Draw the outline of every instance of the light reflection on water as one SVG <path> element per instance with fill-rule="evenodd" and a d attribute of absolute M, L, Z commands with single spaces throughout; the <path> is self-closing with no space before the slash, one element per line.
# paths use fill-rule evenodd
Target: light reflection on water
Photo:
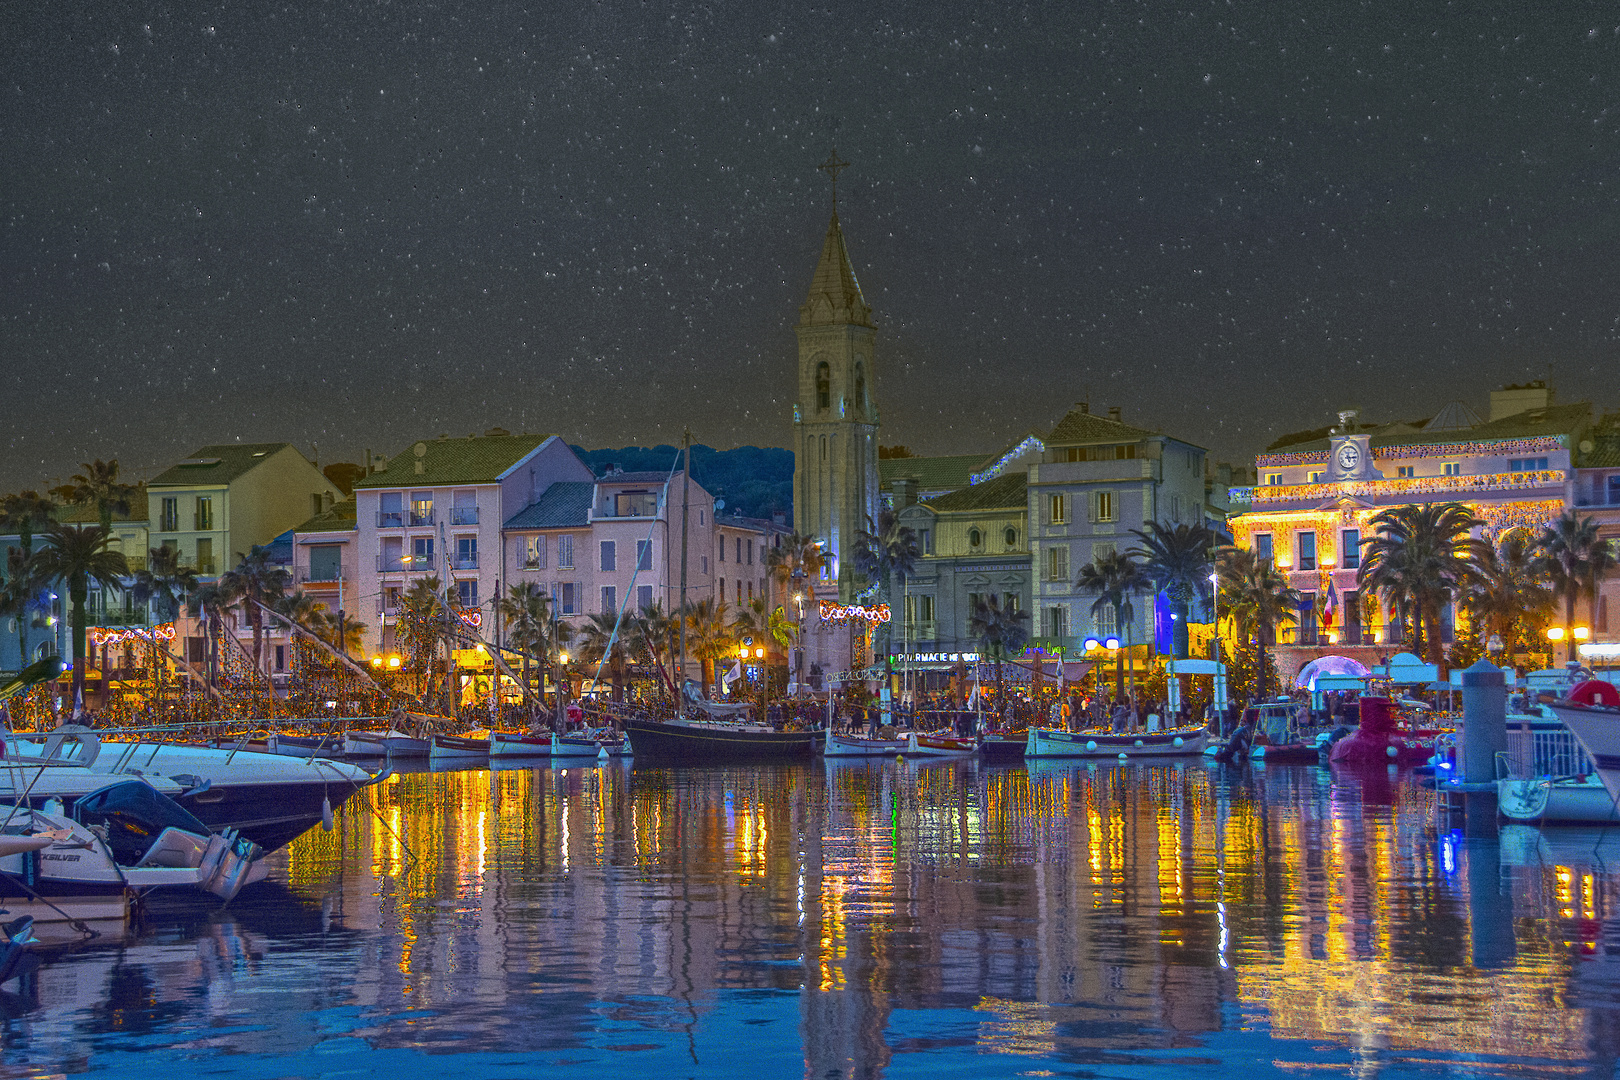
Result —
<path fill-rule="evenodd" d="M 333 833 L 312 832 L 279 856 L 277 878 L 230 905 L 168 901 L 129 942 L 97 943 L 53 961 L 0 1001 L 6 1017 L 0 1075 L 179 1068 L 235 1077 L 439 1072 L 532 1077 L 541 1068 L 592 1074 L 800 1076 L 1237 1075 L 1556 1075 L 1613 1071 L 1620 1046 L 1620 912 L 1611 912 L 1620 836 L 1514 829 L 1471 840 L 1416 782 L 1336 783 L 1326 771 L 1071 766 L 1000 769 L 887 762 L 811 768 L 680 770 L 601 768 L 403 775 L 350 801 Z"/>

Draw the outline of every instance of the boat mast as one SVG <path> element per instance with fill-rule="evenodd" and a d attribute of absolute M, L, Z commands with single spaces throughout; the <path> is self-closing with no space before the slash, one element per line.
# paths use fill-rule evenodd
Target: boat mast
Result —
<path fill-rule="evenodd" d="M 690 479 L 690 432 L 688 427 L 683 433 L 682 451 L 683 455 L 682 473 L 683 482 L 679 609 L 680 627 L 680 642 L 677 683 L 678 715 L 684 715 L 685 671 L 687 614 L 687 592 L 688 526 Z"/>

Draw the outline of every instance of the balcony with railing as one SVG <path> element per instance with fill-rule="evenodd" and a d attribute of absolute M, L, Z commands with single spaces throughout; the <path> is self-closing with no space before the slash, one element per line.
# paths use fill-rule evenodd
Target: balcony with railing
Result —
<path fill-rule="evenodd" d="M 406 514 L 402 511 L 378 511 L 376 515 L 376 523 L 378 528 L 405 528 Z"/>
<path fill-rule="evenodd" d="M 447 561 L 450 569 L 459 571 L 464 570 L 476 570 L 479 566 L 479 561 L 477 553 L 464 553 L 450 556 Z"/>
<path fill-rule="evenodd" d="M 1299 504 L 1317 505 L 1329 499 L 1347 495 L 1379 506 L 1415 501 L 1419 496 L 1438 495 L 1461 500 L 1476 498 L 1498 499 L 1533 494 L 1549 497 L 1564 485 L 1568 474 L 1562 468 L 1526 471 L 1482 474 L 1387 477 L 1379 480 L 1327 482 L 1304 484 L 1269 484 L 1246 489 L 1230 489 L 1229 497 L 1235 507 L 1241 503 L 1241 492 L 1248 492 L 1248 506 L 1257 511 L 1283 509 Z"/>
<path fill-rule="evenodd" d="M 433 508 L 412 508 L 407 515 L 410 527 L 432 526 L 435 522 L 435 514 Z"/>
<path fill-rule="evenodd" d="M 340 581 L 341 571 L 336 568 L 314 568 L 306 566 L 298 566 L 295 571 L 295 581 L 300 584 L 322 585 L 324 584 L 335 585 Z"/>
<path fill-rule="evenodd" d="M 476 525 L 479 521 L 479 511 L 477 506 L 457 506 L 451 508 L 451 525 Z"/>
<path fill-rule="evenodd" d="M 435 556 L 430 554 L 394 555 L 382 554 L 377 556 L 377 570 L 381 573 L 416 572 L 431 570 L 435 563 Z"/>
<path fill-rule="evenodd" d="M 659 496 L 658 492 L 620 492 L 605 496 L 590 512 L 591 519 L 633 518 L 645 518 L 656 517 L 660 514 Z"/>

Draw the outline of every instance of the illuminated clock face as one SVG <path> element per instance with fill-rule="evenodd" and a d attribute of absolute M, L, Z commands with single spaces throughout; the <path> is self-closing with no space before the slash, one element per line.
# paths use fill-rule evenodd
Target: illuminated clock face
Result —
<path fill-rule="evenodd" d="M 1353 471 L 1359 463 L 1360 457 L 1360 449 L 1354 444 L 1346 444 L 1339 449 L 1337 459 L 1341 470 L 1348 472 Z"/>

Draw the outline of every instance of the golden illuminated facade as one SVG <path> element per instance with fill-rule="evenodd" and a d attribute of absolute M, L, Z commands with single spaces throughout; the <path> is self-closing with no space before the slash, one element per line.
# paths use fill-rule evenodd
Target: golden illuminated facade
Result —
<path fill-rule="evenodd" d="M 1280 643 L 1305 647 L 1282 666 L 1297 667 L 1313 650 L 1343 652 L 1361 646 L 1382 656 L 1404 636 L 1385 606 L 1357 592 L 1360 544 L 1372 535 L 1372 518 L 1389 507 L 1458 501 L 1486 523 L 1479 533 L 1495 542 L 1511 529 L 1535 529 L 1558 517 L 1571 503 L 1571 451 L 1591 423 L 1589 404 L 1558 406 L 1550 403 L 1462 427 L 1434 425 L 1460 421 L 1457 413 L 1446 411 L 1422 427 L 1404 424 L 1362 429 L 1348 413 L 1339 425 L 1256 457 L 1257 486 L 1231 490 L 1234 513 L 1228 524 L 1236 544 L 1273 560 L 1308 601 L 1297 625 L 1279 631 Z M 1323 619 L 1331 584 L 1337 608 L 1331 620 Z M 1455 612 L 1447 611 L 1444 633 L 1451 633 Z M 1499 408 L 1522 404 L 1514 397 L 1500 403 L 1493 401 Z"/>

